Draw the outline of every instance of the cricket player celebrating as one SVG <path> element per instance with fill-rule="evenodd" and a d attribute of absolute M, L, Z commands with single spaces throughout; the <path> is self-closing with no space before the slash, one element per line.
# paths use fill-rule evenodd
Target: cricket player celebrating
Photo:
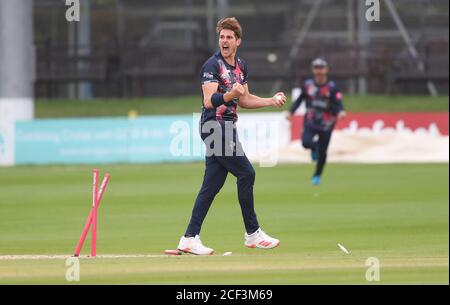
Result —
<path fill-rule="evenodd" d="M 328 147 L 334 127 L 338 119 L 345 117 L 346 114 L 343 107 L 342 98 L 342 94 L 333 81 L 328 79 L 328 63 L 319 57 L 312 62 L 312 71 L 314 78 L 305 81 L 301 89 L 301 93 L 290 109 L 289 120 L 303 101 L 305 101 L 307 110 L 304 119 L 304 127 L 302 137 L 302 145 L 306 148 L 311 150 L 312 159 L 317 162 L 315 172 L 312 178 L 312 185 L 319 185 L 321 181 L 321 177 L 326 161 Z M 317 140 L 314 139 L 318 136 Z"/>
<path fill-rule="evenodd" d="M 189 224 L 184 236 L 181 237 L 178 247 L 178 251 L 199 255 L 213 255 L 214 250 L 203 245 L 199 237 L 201 227 L 213 200 L 224 184 L 229 172 L 237 178 L 238 197 L 246 230 L 245 237 L 245 246 L 252 248 L 270 249 L 278 246 L 280 241 L 268 235 L 260 228 L 254 208 L 253 186 L 255 179 L 255 172 L 251 164 L 243 152 L 242 147 L 238 139 L 235 123 L 237 119 L 237 107 L 252 109 L 270 106 L 281 107 L 286 103 L 286 96 L 281 92 L 270 98 L 262 98 L 250 93 L 247 82 L 247 66 L 244 60 L 237 55 L 237 50 L 242 40 L 242 29 L 236 18 L 224 18 L 218 22 L 216 31 L 219 37 L 219 50 L 205 62 L 201 70 L 202 98 L 203 105 L 200 126 L 202 138 L 206 145 L 206 166 L 203 183 L 196 199 Z"/>

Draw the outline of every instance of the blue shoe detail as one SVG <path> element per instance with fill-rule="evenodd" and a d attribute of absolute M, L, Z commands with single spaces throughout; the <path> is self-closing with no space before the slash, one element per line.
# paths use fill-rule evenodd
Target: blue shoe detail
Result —
<path fill-rule="evenodd" d="M 321 182 L 321 177 L 319 176 L 313 176 L 311 182 L 312 180 L 312 184 L 315 185 L 319 185 Z"/>

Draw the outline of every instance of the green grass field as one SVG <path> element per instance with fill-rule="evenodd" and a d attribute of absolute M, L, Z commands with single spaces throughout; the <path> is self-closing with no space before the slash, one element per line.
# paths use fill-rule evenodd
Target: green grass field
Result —
<path fill-rule="evenodd" d="M 272 168 L 256 168 L 257 176 L 255 189 L 256 207 L 263 228 L 282 240 L 281 246 L 271 251 L 252 250 L 243 247 L 243 226 L 237 201 L 235 179 L 231 176 L 215 201 L 203 228 L 202 240 L 208 245 L 215 248 L 219 255 L 208 257 L 183 256 L 179 257 L 158 256 L 165 249 L 176 247 L 180 235 L 184 232 L 194 200 L 202 179 L 203 164 L 129 165 L 109 165 L 102 168 L 111 172 L 112 180 L 100 208 L 98 254 L 152 254 L 156 257 L 81 259 L 81 284 L 103 283 L 194 284 L 315 284 L 367 284 L 365 260 L 369 257 L 379 258 L 381 265 L 381 284 L 399 283 L 426 284 L 434 283 L 449 284 L 449 245 L 448 164 L 360 165 L 332 164 L 328 166 L 321 187 L 312 187 L 309 182 L 312 165 L 283 165 Z M 0 168 L 0 258 L 6 255 L 18 255 L 71 254 L 90 208 L 91 192 L 91 172 L 88 166 L 41 166 L 33 167 Z M 65 259 L 21 260 L 0 260 L 0 284 L 65 284 Z M 341 243 L 352 252 L 347 256 L 337 248 L 337 243 Z M 225 251 L 233 251 L 233 256 L 221 256 Z M 89 243 L 88 239 L 83 253 L 88 253 Z"/>
<path fill-rule="evenodd" d="M 36 118 L 68 117 L 120 116 L 127 116 L 130 110 L 137 111 L 139 115 L 176 114 L 199 112 L 201 111 L 201 102 L 198 96 L 189 96 L 185 97 L 168 97 L 140 99 L 98 99 L 85 101 L 60 99 L 50 100 L 36 100 Z M 449 107 L 449 100 L 448 96 L 431 97 L 427 96 L 393 96 L 374 95 L 370 96 L 345 96 L 344 101 L 346 109 L 351 112 L 390 112 L 394 111 L 403 112 L 419 112 L 448 111 Z M 252 111 L 278 111 L 272 107 Z M 288 110 L 290 102 L 281 110 Z M 245 108 L 240 111 L 246 112 Z"/>

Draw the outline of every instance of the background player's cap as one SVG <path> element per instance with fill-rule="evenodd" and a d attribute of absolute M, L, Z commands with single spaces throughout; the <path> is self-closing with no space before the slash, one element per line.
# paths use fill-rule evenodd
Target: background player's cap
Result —
<path fill-rule="evenodd" d="M 328 64 L 324 59 L 320 58 L 317 58 L 313 60 L 311 65 L 313 66 L 311 67 L 327 67 L 328 65 Z"/>

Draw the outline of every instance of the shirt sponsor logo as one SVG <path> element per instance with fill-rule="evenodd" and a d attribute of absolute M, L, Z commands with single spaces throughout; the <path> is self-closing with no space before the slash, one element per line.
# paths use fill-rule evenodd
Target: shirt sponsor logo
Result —
<path fill-rule="evenodd" d="M 324 109 L 328 107 L 328 105 L 327 101 L 321 100 L 320 100 L 317 99 L 312 101 L 312 105 L 313 107 L 324 108 Z"/>
<path fill-rule="evenodd" d="M 203 78 L 209 79 L 213 79 L 214 77 L 213 73 L 208 72 L 204 72 L 203 74 Z"/>

